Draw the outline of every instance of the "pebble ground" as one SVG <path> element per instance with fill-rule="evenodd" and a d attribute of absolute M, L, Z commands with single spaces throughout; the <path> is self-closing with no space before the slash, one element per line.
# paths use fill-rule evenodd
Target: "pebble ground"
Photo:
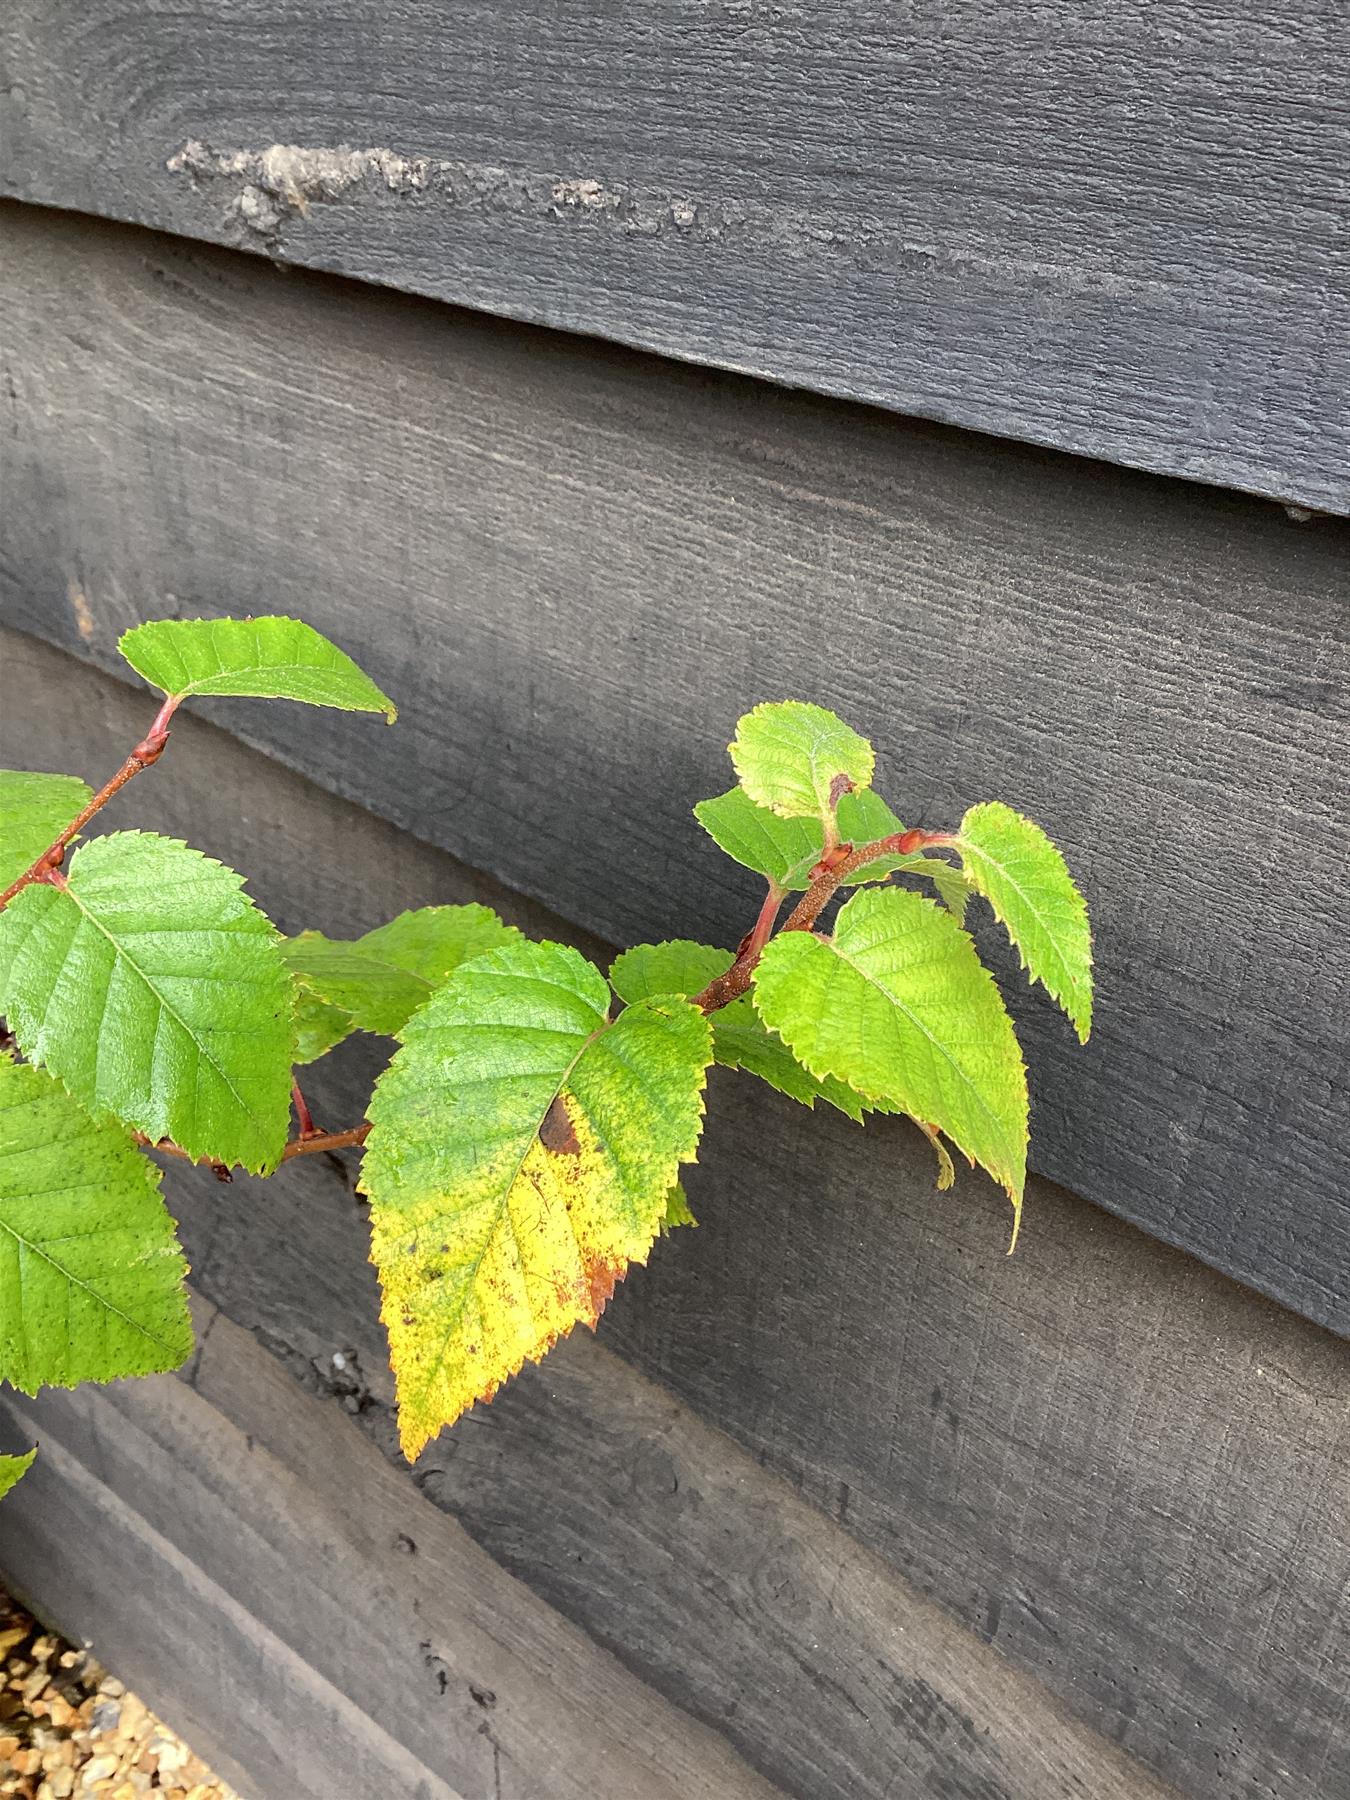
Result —
<path fill-rule="evenodd" d="M 143 1796 L 163 1795 L 166 1800 L 239 1800 L 183 1743 L 90 1654 L 45 1631 L 17 1603 L 0 1591 L 0 1796 L 20 1796 L 25 1800 L 142 1800 Z"/>

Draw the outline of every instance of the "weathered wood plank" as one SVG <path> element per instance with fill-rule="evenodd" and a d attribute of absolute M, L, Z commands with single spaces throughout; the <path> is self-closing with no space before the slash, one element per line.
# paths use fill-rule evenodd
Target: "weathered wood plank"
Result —
<path fill-rule="evenodd" d="M 19 1503 L 0 1512 L 0 1567 L 70 1633 L 92 1639 L 148 1701 L 205 1728 L 210 1756 L 221 1746 L 244 1773 L 244 1791 L 281 1800 L 348 1800 L 395 1793 L 435 1800 L 502 1800 L 514 1794 L 569 1800 L 767 1800 L 774 1794 L 719 1738 L 662 1700 L 495 1564 L 454 1521 L 419 1495 L 338 1410 L 307 1397 L 253 1338 L 206 1307 L 191 1384 L 172 1378 L 3 1401 L 14 1425 L 41 1440 L 41 1473 Z M 230 1685 L 211 1692 L 220 1668 Z"/>
<path fill-rule="evenodd" d="M 1089 1051 L 1011 974 L 1035 1078 L 1034 1151 L 1040 1170 L 1341 1331 L 1350 1330 L 1350 1010 L 1343 920 L 1350 907 L 1350 833 L 1343 798 L 1350 751 L 1349 527 L 1328 520 L 1297 528 L 1271 506 L 983 441 L 475 319 L 387 294 L 272 271 L 252 260 L 12 207 L 5 214 L 4 528 L 0 538 L 2 616 L 114 666 L 118 630 L 162 611 L 295 611 L 331 632 L 372 667 L 404 709 L 395 732 L 325 715 L 233 707 L 219 716 L 313 775 L 617 942 L 690 932 L 734 944 L 757 904 L 753 881 L 725 863 L 688 816 L 692 801 L 729 783 L 722 747 L 746 704 L 791 692 L 834 703 L 878 740 L 884 781 L 907 820 L 951 822 L 971 799 L 1000 796 L 1045 822 L 1085 881 L 1097 920 L 1101 1021 Z"/>
<path fill-rule="evenodd" d="M 670 0 L 635 11 L 612 0 L 504 0 L 446 10 L 440 0 L 201 0 L 188 11 L 116 0 L 10 0 L 0 39 L 0 182 L 7 193 L 214 239 L 481 308 L 1076 451 L 1342 510 L 1350 506 L 1350 284 L 1342 244 L 1350 32 L 1339 0 L 1253 0 L 1238 19 L 1224 0 L 1143 0 L 1106 10 L 1062 0 L 1027 9 L 836 0 L 766 5 L 740 0 Z"/>
<path fill-rule="evenodd" d="M 6 1404 L 56 1452 L 55 1477 L 81 1467 L 188 1566 L 229 1594 L 258 1637 L 276 1638 L 315 1685 L 325 1684 L 392 1744 L 438 1797 L 447 1778 L 467 1797 L 535 1795 L 544 1800 L 764 1800 L 781 1791 L 755 1777 L 715 1734 L 664 1702 L 503 1571 L 366 1440 L 336 1406 L 307 1397 L 250 1335 L 216 1315 L 188 1390 L 172 1379 Z M 1070 1720 L 1044 1689 L 907 1586 L 749 1457 L 617 1360 L 585 1344 L 572 1386 L 591 1410 L 580 1445 L 555 1432 L 534 1460 L 551 1487 L 575 1458 L 597 1473 L 603 1448 L 611 1473 L 587 1498 L 593 1534 L 571 1557 L 607 1556 L 617 1579 L 619 1546 L 631 1546 L 635 1582 L 656 1550 L 683 1562 L 707 1596 L 690 1619 L 672 1618 L 656 1598 L 645 1631 L 691 1659 L 711 1655 L 727 1715 L 807 1705 L 793 1726 L 801 1796 L 949 1791 L 991 1800 L 1164 1800 L 1162 1787 L 1111 1745 Z M 0 1516 L 0 1565 L 24 1570 L 32 1527 L 45 1516 L 51 1480 Z M 290 1717 L 290 1753 L 301 1762 L 323 1720 L 306 1708 Z M 364 1784 L 354 1772 L 314 1791 L 329 1800 L 411 1789 Z M 98 1542 L 82 1570 L 97 1590 L 96 1568 L 114 1547 Z M 748 1655 L 768 1694 L 745 1700 Z M 809 1641 L 808 1620 L 817 1620 L 830 1649 Z M 844 1715 L 817 1740 L 814 1728 L 830 1712 Z M 97 1617 L 109 1602 L 96 1593 L 82 1605 Z"/>
<path fill-rule="evenodd" d="M 96 1642 L 101 1656 L 247 1800 L 335 1800 L 345 1795 L 398 1793 L 412 1800 L 468 1800 L 422 1766 L 363 1712 L 336 1693 L 224 1588 L 144 1524 L 134 1505 L 110 1491 L 97 1471 L 66 1451 L 44 1412 L 42 1455 L 31 1474 L 34 1486 L 0 1516 L 0 1563 L 8 1586 L 46 1620 L 77 1641 Z M 0 1412 L 18 1430 L 33 1423 L 0 1400 Z M 238 1531 L 240 1521 L 233 1515 L 217 1521 L 223 1538 Z M 163 1470 L 153 1469 L 145 1480 L 163 1480 Z"/>
<path fill-rule="evenodd" d="M 701 1229 L 669 1243 L 621 1289 L 600 1336 L 733 1435 L 922 1592 L 935 1597 L 1094 1725 L 1189 1792 L 1222 1800 L 1320 1800 L 1350 1784 L 1344 1697 L 1350 1682 L 1350 1349 L 1047 1184 L 1033 1183 L 1023 1247 L 1007 1260 L 1000 1201 L 972 1179 L 936 1196 L 925 1146 L 884 1121 L 864 1135 L 730 1077 L 716 1084 L 707 1151 L 689 1183 Z M 670 1463 L 664 1397 L 619 1385 L 609 1358 L 583 1338 L 518 1381 L 425 1454 L 414 1473 L 423 1493 L 454 1513 L 494 1556 L 666 1694 L 727 1735 L 783 1787 L 816 1800 L 882 1800 L 916 1724 L 878 1700 L 898 1652 L 893 1634 L 823 1601 L 798 1527 L 728 1529 L 721 1481 Z M 254 892 L 285 926 L 357 932 L 404 905 L 468 898 L 513 904 L 488 882 L 187 717 L 177 726 L 172 762 L 122 796 L 116 818 L 182 834 L 255 873 Z M 337 1169 L 294 1169 L 266 1186 L 170 1174 L 199 1286 L 312 1388 L 337 1395 L 392 1457 L 390 1387 L 361 1207 Z M 27 639 L 1 638 L 8 726 L 35 762 L 93 768 L 136 729 L 145 707 L 132 692 Z M 308 1084 L 328 1124 L 357 1116 L 372 1061 L 337 1053 Z M 563 929 L 529 906 L 516 913 L 529 930 Z"/>

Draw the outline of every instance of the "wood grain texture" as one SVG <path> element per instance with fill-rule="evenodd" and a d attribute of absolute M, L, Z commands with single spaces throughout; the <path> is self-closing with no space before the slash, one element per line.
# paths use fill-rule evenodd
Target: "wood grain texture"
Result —
<path fill-rule="evenodd" d="M 1329 520 L 1298 527 L 1269 505 L 985 441 L 513 327 L 167 240 L 10 207 L 5 214 L 0 615 L 115 668 L 118 631 L 157 613 L 291 611 L 312 620 L 370 667 L 403 713 L 395 731 L 321 713 L 227 704 L 214 715 L 328 784 L 618 943 L 691 933 L 735 944 L 759 903 L 754 880 L 724 860 L 690 818 L 691 803 L 730 784 L 725 746 L 738 714 L 755 701 L 794 693 L 834 705 L 878 742 L 881 784 L 906 822 L 950 825 L 973 799 L 1001 798 L 1038 819 L 1064 847 L 1092 902 L 1099 951 L 1099 1024 L 1088 1051 L 1003 959 L 1033 1072 L 1033 1165 L 1339 1331 L 1350 1330 L 1350 1010 L 1343 922 L 1350 904 L 1345 772 L 1350 763 L 1350 527 Z"/>
<path fill-rule="evenodd" d="M 1136 0 L 1126 7 L 1057 0 L 1029 9 L 951 0 L 921 6 L 866 0 L 667 0 L 635 10 L 608 0 L 474 0 L 201 0 L 189 9 L 119 0 L 10 0 L 0 32 L 0 184 L 18 197 L 144 223 L 522 318 L 1040 443 L 1339 510 L 1350 507 L 1350 281 L 1342 240 L 1350 21 L 1340 0 L 1255 0 L 1238 15 L 1227 0 Z"/>
<path fill-rule="evenodd" d="M 891 1121 L 859 1130 L 797 1109 L 743 1077 L 717 1080 L 706 1149 L 688 1184 L 700 1228 L 660 1246 L 648 1271 L 623 1283 L 599 1334 L 669 1391 L 620 1384 L 612 1356 L 579 1337 L 436 1443 L 417 1464 L 416 1483 L 505 1565 L 662 1692 L 715 1728 L 785 1790 L 817 1800 L 898 1800 L 895 1771 L 967 1735 L 946 1710 L 905 1689 L 895 1592 L 929 1594 L 1099 1730 L 1188 1792 L 1218 1800 L 1322 1800 L 1350 1785 L 1350 1397 L 1348 1346 L 1049 1185 L 1031 1183 L 1023 1248 L 1009 1261 L 1000 1199 L 972 1178 L 935 1195 L 927 1146 Z M 442 855 L 332 797 L 189 716 L 175 726 L 174 760 L 122 796 L 110 821 L 180 833 L 251 872 L 253 892 L 283 925 L 354 934 L 406 905 L 470 898 L 501 906 L 531 931 L 567 931 Z M 362 1208 L 343 1169 L 325 1164 L 230 1186 L 170 1171 L 197 1284 L 313 1390 L 335 1396 L 390 1456 L 396 1455 L 388 1373 Z M 22 636 L 0 637 L 10 733 L 35 762 L 93 770 L 137 730 L 145 705 L 129 690 Z M 899 1591 L 879 1569 L 823 1598 L 819 1561 L 800 1515 L 758 1511 L 760 1489 L 723 1444 L 691 1467 L 678 1447 L 692 1430 L 671 1389 L 903 1577 Z M 348 1046 L 316 1068 L 307 1086 L 325 1124 L 357 1117 L 378 1056 Z M 1055 1791 L 1033 1781 L 1016 1800 Z M 744 1499 L 733 1528 L 727 1494 Z"/>
<path fill-rule="evenodd" d="M 219 1747 L 242 1774 L 244 1793 L 272 1800 L 357 1800 L 386 1795 L 433 1800 L 770 1800 L 774 1793 L 715 1736 L 660 1699 L 508 1574 L 390 1466 L 339 1410 L 306 1396 L 254 1339 L 207 1307 L 198 1309 L 199 1349 L 186 1381 L 171 1378 L 4 1400 L 14 1430 L 40 1440 L 42 1473 L 20 1505 L 0 1511 L 0 1568 L 68 1634 L 91 1641 L 145 1700 L 194 1733 L 194 1744 L 213 1758 Z"/>
<path fill-rule="evenodd" d="M 119 1505 L 133 1510 L 143 1536 L 171 1546 L 170 1558 L 230 1598 L 209 1613 L 238 1617 L 246 1638 L 273 1643 L 387 1746 L 384 1785 L 320 1745 L 323 1781 L 302 1791 L 329 1800 L 396 1793 L 487 1800 L 764 1800 L 781 1793 L 739 1762 L 720 1737 L 663 1701 L 493 1562 L 449 1517 L 388 1464 L 337 1405 L 306 1396 L 249 1333 L 214 1315 L 188 1387 L 172 1378 L 6 1403 L 17 1426 L 39 1437 L 54 1466 L 17 1509 L 0 1511 L 0 1566 L 25 1576 L 36 1534 L 42 1581 L 52 1582 L 50 1492 L 77 1470 L 77 1493 L 56 1503 L 78 1544 Z M 708 1598 L 691 1624 L 690 1656 L 712 1656 L 730 1714 L 739 1711 L 748 1653 L 770 1689 L 751 1709 L 787 1712 L 790 1693 L 810 1708 L 791 1728 L 806 1769 L 798 1794 L 946 1793 L 976 1800 L 1166 1800 L 1163 1786 L 1060 1709 L 1043 1689 L 894 1576 L 744 1453 L 614 1358 L 586 1344 L 569 1388 L 582 1445 L 552 1428 L 532 1459 L 547 1480 L 576 1458 L 612 1471 L 587 1508 L 604 1535 L 580 1554 L 611 1557 L 630 1547 L 634 1580 L 657 1549 L 697 1571 Z M 101 1592 L 98 1570 L 117 1542 L 98 1546 L 54 1579 L 84 1636 L 101 1620 L 129 1631 L 122 1592 Z M 287 1718 L 287 1752 L 302 1773 L 328 1720 L 302 1698 Z M 846 1788 L 829 1760 L 847 1740 L 856 1773 Z M 657 1602 L 646 1629 L 664 1638 L 681 1627 Z M 809 1727 L 829 1711 L 844 1714 L 816 1745 Z M 818 1619 L 830 1648 L 808 1641 L 807 1620 Z M 229 1713 L 219 1707 L 207 1728 L 228 1733 Z M 145 1656 L 145 1623 L 133 1614 L 136 1650 Z M 281 1781 L 266 1790 L 285 1800 L 298 1792 Z M 173 1699 L 176 1679 L 163 1669 L 158 1683 Z"/>

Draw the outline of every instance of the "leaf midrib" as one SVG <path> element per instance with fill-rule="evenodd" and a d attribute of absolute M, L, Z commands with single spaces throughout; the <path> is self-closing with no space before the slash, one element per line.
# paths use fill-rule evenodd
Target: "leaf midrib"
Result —
<path fill-rule="evenodd" d="M 137 974 L 162 1008 L 182 1029 L 199 1054 L 216 1072 L 246 1117 L 258 1123 L 252 1110 L 239 1092 L 228 1074 L 197 1035 L 132 955 L 84 903 L 71 883 L 60 891 L 74 903 L 80 912 L 107 940 L 116 956 L 123 957 Z"/>
<path fill-rule="evenodd" d="M 510 1198 L 549 1109 L 561 1093 L 587 1049 L 615 1023 L 605 1018 L 586 1038 L 558 1079 L 547 1103 L 539 1113 L 537 1121 L 525 1138 L 525 1146 L 509 1180 L 500 1191 L 495 1209 L 491 1228 L 484 1236 L 481 1248 L 468 1267 L 469 1273 L 463 1288 L 463 1297 L 443 1335 L 437 1350 L 434 1366 L 417 1392 L 418 1403 L 424 1402 L 439 1377 L 446 1350 L 452 1336 L 462 1323 L 469 1297 L 475 1294 L 477 1278 L 483 1262 L 501 1226 L 503 1215 L 511 1224 Z"/>
<path fill-rule="evenodd" d="M 934 1047 L 968 1090 L 995 1130 L 1004 1147 L 1010 1178 L 1015 1171 L 1017 1160 L 1015 1155 L 1009 1156 L 1005 1124 L 991 1109 L 978 1088 L 943 1044 L 913 1012 L 906 1004 L 838 948 L 836 944 L 830 944 L 829 949 L 908 1020 Z"/>
<path fill-rule="evenodd" d="M 269 663 L 226 667 L 222 667 L 210 675 L 197 678 L 182 689 L 162 689 L 166 694 L 179 699 L 204 692 L 208 684 L 222 679 L 234 681 L 251 673 L 256 677 L 262 674 L 285 676 L 298 675 L 341 677 L 347 679 L 347 672 L 336 668 L 317 668 L 311 663 Z"/>
<path fill-rule="evenodd" d="M 7 1233 L 14 1241 L 40 1258 L 70 1284 L 81 1289 L 101 1306 L 124 1322 L 148 1341 L 167 1352 L 172 1350 L 170 1341 L 158 1337 L 144 1325 L 103 1295 L 88 1282 L 81 1278 L 36 1242 L 15 1229 L 0 1213 L 0 1231 Z"/>

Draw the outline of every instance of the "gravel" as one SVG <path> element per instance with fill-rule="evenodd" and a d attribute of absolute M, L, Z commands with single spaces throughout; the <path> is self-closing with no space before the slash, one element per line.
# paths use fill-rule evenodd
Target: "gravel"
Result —
<path fill-rule="evenodd" d="M 147 1795 L 164 1795 L 166 1800 L 239 1800 L 168 1727 L 88 1653 L 43 1630 L 17 1603 L 0 1591 L 0 1796 L 21 1796 L 23 1800 L 138 1800 Z"/>

